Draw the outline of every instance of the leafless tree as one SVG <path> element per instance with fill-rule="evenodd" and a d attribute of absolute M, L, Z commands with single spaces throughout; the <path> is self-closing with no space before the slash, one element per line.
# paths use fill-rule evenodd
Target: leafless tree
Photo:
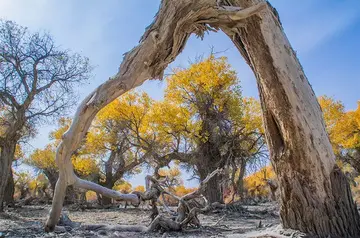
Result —
<path fill-rule="evenodd" d="M 36 126 L 42 123 L 51 121 L 51 119 L 60 115 L 67 111 L 74 103 L 76 96 L 73 87 L 87 80 L 90 76 L 91 68 L 88 59 L 78 54 L 74 54 L 67 50 L 62 50 L 56 46 L 52 37 L 47 33 L 42 33 L 38 32 L 34 33 L 29 32 L 27 28 L 20 26 L 13 22 L 0 20 L 0 93 L 1 121 L 0 147 L 1 151 L 0 158 L 0 197 L 1 211 L 3 202 L 4 194 L 14 156 L 15 148 L 20 139 L 25 138 L 34 134 Z"/>

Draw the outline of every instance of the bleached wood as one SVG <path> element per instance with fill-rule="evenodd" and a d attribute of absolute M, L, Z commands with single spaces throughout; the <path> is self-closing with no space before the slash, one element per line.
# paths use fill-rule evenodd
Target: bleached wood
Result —
<path fill-rule="evenodd" d="M 60 215 L 66 187 L 79 181 L 74 173 L 70 158 L 79 145 L 97 112 L 113 100 L 129 90 L 140 85 L 147 79 L 162 78 L 164 70 L 184 48 L 187 40 L 192 33 L 203 38 L 205 32 L 221 30 L 229 36 L 256 76 L 262 105 L 266 135 L 271 157 L 278 179 L 281 196 L 281 216 L 284 226 L 324 237 L 333 234 L 342 237 L 360 237 L 360 228 L 359 215 L 352 199 L 348 182 L 335 163 L 335 157 L 330 144 L 316 97 L 293 50 L 284 33 L 276 10 L 263 0 L 227 0 L 229 8 L 220 5 L 223 1 L 205 0 L 162 0 L 160 9 L 154 21 L 146 30 L 138 46 L 126 54 L 117 74 L 101 85 L 82 102 L 75 115 L 72 125 L 64 135 L 56 155 L 60 175 L 55 191 L 52 208 L 45 228 L 52 231 Z M 158 217 L 158 223 L 168 224 L 166 218 Z M 172 229 L 179 229 L 178 223 L 171 223 Z M 238 6 L 241 10 L 233 11 Z"/>
<path fill-rule="evenodd" d="M 135 204 L 139 202 L 138 197 L 136 194 L 123 194 L 117 191 L 110 189 L 107 188 L 92 182 L 78 178 L 74 185 L 76 187 L 81 188 L 87 190 L 91 190 L 97 193 L 99 193 L 107 197 L 108 197 L 112 198 L 116 200 L 127 201 L 135 203 Z"/>

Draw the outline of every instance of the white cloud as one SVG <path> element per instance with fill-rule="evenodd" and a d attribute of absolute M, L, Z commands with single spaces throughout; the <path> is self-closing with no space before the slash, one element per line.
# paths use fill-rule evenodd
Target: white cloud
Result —
<path fill-rule="evenodd" d="M 338 7 L 335 12 L 333 6 L 328 8 L 325 6 L 314 1 L 313 4 L 307 4 L 306 7 L 298 11 L 291 15 L 286 15 L 285 24 L 284 23 L 285 30 L 294 48 L 302 53 L 308 53 L 318 46 L 340 33 L 356 21 L 360 16 L 360 7 L 355 7 L 349 2 L 346 6 L 345 4 Z M 291 6 L 290 0 L 285 9 L 289 9 Z"/>

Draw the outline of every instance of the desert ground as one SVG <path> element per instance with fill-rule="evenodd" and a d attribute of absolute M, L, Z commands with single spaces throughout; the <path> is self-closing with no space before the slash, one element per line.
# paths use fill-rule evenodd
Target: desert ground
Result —
<path fill-rule="evenodd" d="M 141 225 L 146 226 L 150 223 L 149 210 L 145 208 L 126 208 L 112 207 L 107 209 L 99 208 L 80 210 L 69 207 L 64 208 L 64 213 L 76 224 L 75 227 L 65 226 L 60 225 L 56 227 L 55 231 L 51 233 L 44 233 L 44 223 L 50 209 L 49 205 L 24 206 L 10 209 L 0 218 L 0 237 L 199 237 L 268 237 L 306 237 L 299 232 L 281 229 L 278 211 L 278 207 L 276 203 L 261 203 L 254 205 L 245 205 L 240 207 L 224 209 L 220 211 L 217 210 L 205 215 L 200 215 L 202 227 L 188 229 L 181 232 L 168 232 L 164 231 L 155 233 L 123 232 L 100 228 L 92 230 L 87 230 L 88 225 L 101 224 L 105 224 L 110 226 L 123 225 Z"/>

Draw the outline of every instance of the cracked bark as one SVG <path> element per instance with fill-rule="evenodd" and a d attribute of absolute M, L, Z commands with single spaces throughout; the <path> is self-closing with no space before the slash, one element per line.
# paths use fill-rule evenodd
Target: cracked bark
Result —
<path fill-rule="evenodd" d="M 281 199 L 281 217 L 284 227 L 295 229 L 322 237 L 360 237 L 359 215 L 351 196 L 349 185 L 344 176 L 335 164 L 335 158 L 325 128 L 320 108 L 313 91 L 298 60 L 283 31 L 277 12 L 262 0 L 227 0 L 227 5 L 233 5 L 232 12 L 217 6 L 215 0 L 181 0 L 175 1 L 163 0 L 155 20 L 146 30 L 138 46 L 126 54 L 117 74 L 101 85 L 83 101 L 79 107 L 69 130 L 65 133 L 57 151 L 56 160 L 60 170 L 59 179 L 56 186 L 52 209 L 45 230 L 52 231 L 59 217 L 66 187 L 73 184 L 79 187 L 94 190 L 105 195 L 137 202 L 138 198 L 127 197 L 98 185 L 77 178 L 73 172 L 70 158 L 88 129 L 93 118 L 100 109 L 113 100 L 130 89 L 140 85 L 147 79 L 162 78 L 164 70 L 184 48 L 186 41 L 193 32 L 202 37 L 205 31 L 221 29 L 229 36 L 254 72 L 257 80 L 263 112 L 266 135 L 272 162 L 278 177 Z M 237 7 L 242 7 L 241 12 Z"/>
<path fill-rule="evenodd" d="M 248 62 L 256 75 L 263 112 L 266 136 L 272 162 L 279 181 L 281 210 L 280 211 L 282 222 L 285 228 L 291 228 L 322 237 L 360 237 L 359 215 L 352 197 L 349 185 L 342 173 L 335 163 L 335 159 L 324 124 L 320 107 L 294 51 L 284 33 L 276 11 L 271 7 L 267 12 L 248 19 L 243 29 L 235 29 L 226 33 L 236 34 L 232 38 L 237 47 L 243 45 L 242 51 L 247 53 Z M 231 3 L 245 7 L 260 1 L 254 0 L 233 0 Z"/>

